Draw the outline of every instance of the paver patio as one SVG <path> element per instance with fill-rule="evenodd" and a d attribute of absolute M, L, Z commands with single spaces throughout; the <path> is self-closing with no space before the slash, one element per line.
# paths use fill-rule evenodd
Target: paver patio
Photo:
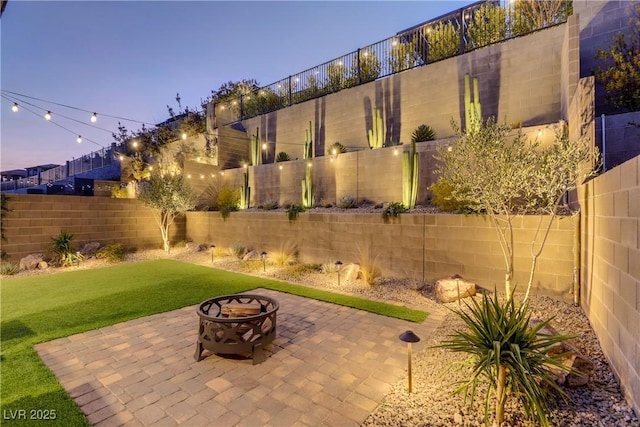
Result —
<path fill-rule="evenodd" d="M 406 346 L 397 336 L 409 328 L 424 340 L 413 347 L 420 349 L 441 319 L 429 317 L 422 325 L 324 302 L 263 289 L 251 291 L 274 298 L 279 302 L 277 337 L 266 349 L 267 361 L 254 366 L 250 360 L 212 355 L 198 363 L 194 359 L 198 322 L 195 306 L 150 316 L 37 345 L 35 349 L 93 425 L 100 426 L 281 426 L 302 425 L 355 426 L 361 424 L 382 400 L 391 387 L 406 376 L 407 360 Z"/>

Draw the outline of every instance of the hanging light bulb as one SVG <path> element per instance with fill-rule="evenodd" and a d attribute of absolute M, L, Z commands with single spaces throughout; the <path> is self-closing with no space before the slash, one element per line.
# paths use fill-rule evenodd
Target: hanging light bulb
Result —
<path fill-rule="evenodd" d="M 90 119 L 92 123 L 95 123 L 97 120 L 97 114 L 94 112 L 91 117 L 91 119 Z"/>
<path fill-rule="evenodd" d="M 19 108 L 17 103 L 14 102 L 13 107 L 12 105 L 12 110 L 13 112 L 17 112 Z"/>
<path fill-rule="evenodd" d="M 78 135 L 77 139 L 77 143 L 81 144 L 80 143 L 82 142 L 82 138 L 81 135 Z"/>
<path fill-rule="evenodd" d="M 186 140 L 187 136 L 187 135 L 184 131 L 182 134 L 182 139 L 185 140 Z"/>
<path fill-rule="evenodd" d="M 51 120 L 51 113 L 52 112 L 48 111 L 47 112 L 44 116 L 47 121 Z"/>

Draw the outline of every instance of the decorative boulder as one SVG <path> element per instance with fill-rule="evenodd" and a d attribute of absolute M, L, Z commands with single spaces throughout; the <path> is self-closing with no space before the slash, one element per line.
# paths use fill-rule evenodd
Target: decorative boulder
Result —
<path fill-rule="evenodd" d="M 435 293 L 438 300 L 444 303 L 454 302 L 460 299 L 476 295 L 476 285 L 463 279 L 457 274 L 451 277 L 438 280 L 435 284 Z"/>
<path fill-rule="evenodd" d="M 88 258 L 95 257 L 96 254 L 101 245 L 99 242 L 88 242 L 79 248 L 78 252 L 85 258 Z"/>
<path fill-rule="evenodd" d="M 41 270 L 44 270 L 48 268 L 48 263 L 46 261 L 42 261 L 38 263 L 37 268 Z"/>
<path fill-rule="evenodd" d="M 44 261 L 44 254 L 40 253 L 32 254 L 25 256 L 20 260 L 19 265 L 19 270 L 32 270 L 38 268 L 39 263 Z"/>
<path fill-rule="evenodd" d="M 549 350 L 548 355 L 560 358 L 564 366 L 572 370 L 569 372 L 556 369 L 551 370 L 558 384 L 574 388 L 585 385 L 589 382 L 590 377 L 595 371 L 595 364 L 578 350 L 571 340 L 565 340 L 555 345 Z M 559 335 L 556 329 L 549 325 L 547 325 L 538 332 L 539 335 Z M 538 320 L 531 320 L 530 324 L 534 327 L 541 322 Z"/>
<path fill-rule="evenodd" d="M 187 244 L 186 242 L 186 250 L 190 252 L 200 252 L 206 250 L 206 245 L 192 242 L 188 242 Z"/>

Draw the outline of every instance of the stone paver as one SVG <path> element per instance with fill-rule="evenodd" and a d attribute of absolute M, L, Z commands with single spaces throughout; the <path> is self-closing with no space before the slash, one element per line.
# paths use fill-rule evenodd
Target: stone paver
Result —
<path fill-rule="evenodd" d="M 251 291 L 279 300 L 277 339 L 266 348 L 268 359 L 255 367 L 250 360 L 212 355 L 198 363 L 193 359 L 199 321 L 194 306 L 127 322 L 37 345 L 37 352 L 92 423 L 99 426 L 123 425 L 140 426 L 175 425 L 198 426 L 304 425 L 357 426 L 374 410 L 394 384 L 406 377 L 406 346 L 396 337 L 409 328 L 424 340 L 414 345 L 414 351 L 419 351 L 440 320 L 429 318 L 421 325 L 328 303 L 263 289 Z"/>

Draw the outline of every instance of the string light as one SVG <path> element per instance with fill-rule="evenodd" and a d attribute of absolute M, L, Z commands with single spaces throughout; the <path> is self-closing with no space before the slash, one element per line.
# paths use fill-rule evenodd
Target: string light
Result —
<path fill-rule="evenodd" d="M 51 119 L 51 113 L 52 112 L 48 111 L 47 112 L 44 116 L 44 118 L 48 121 L 52 120 Z"/>
<path fill-rule="evenodd" d="M 14 102 L 12 107 L 12 111 L 14 112 L 18 112 L 19 108 L 17 103 L 15 102 Z"/>
<path fill-rule="evenodd" d="M 92 114 L 91 122 L 97 121 L 97 112 L 73 106 L 39 98 L 3 89 L 0 91 L 4 97 L 13 97 L 15 100 L 20 101 L 24 104 L 24 99 L 19 98 L 25 98 L 47 103 L 55 105 L 74 110 L 87 112 Z M 115 119 L 138 123 L 148 125 L 155 126 L 155 124 L 138 120 L 128 118 L 104 113 L 99 113 L 103 116 Z"/>
<path fill-rule="evenodd" d="M 77 139 L 76 139 L 79 144 L 82 142 L 82 138 L 81 135 L 78 135 Z"/>

